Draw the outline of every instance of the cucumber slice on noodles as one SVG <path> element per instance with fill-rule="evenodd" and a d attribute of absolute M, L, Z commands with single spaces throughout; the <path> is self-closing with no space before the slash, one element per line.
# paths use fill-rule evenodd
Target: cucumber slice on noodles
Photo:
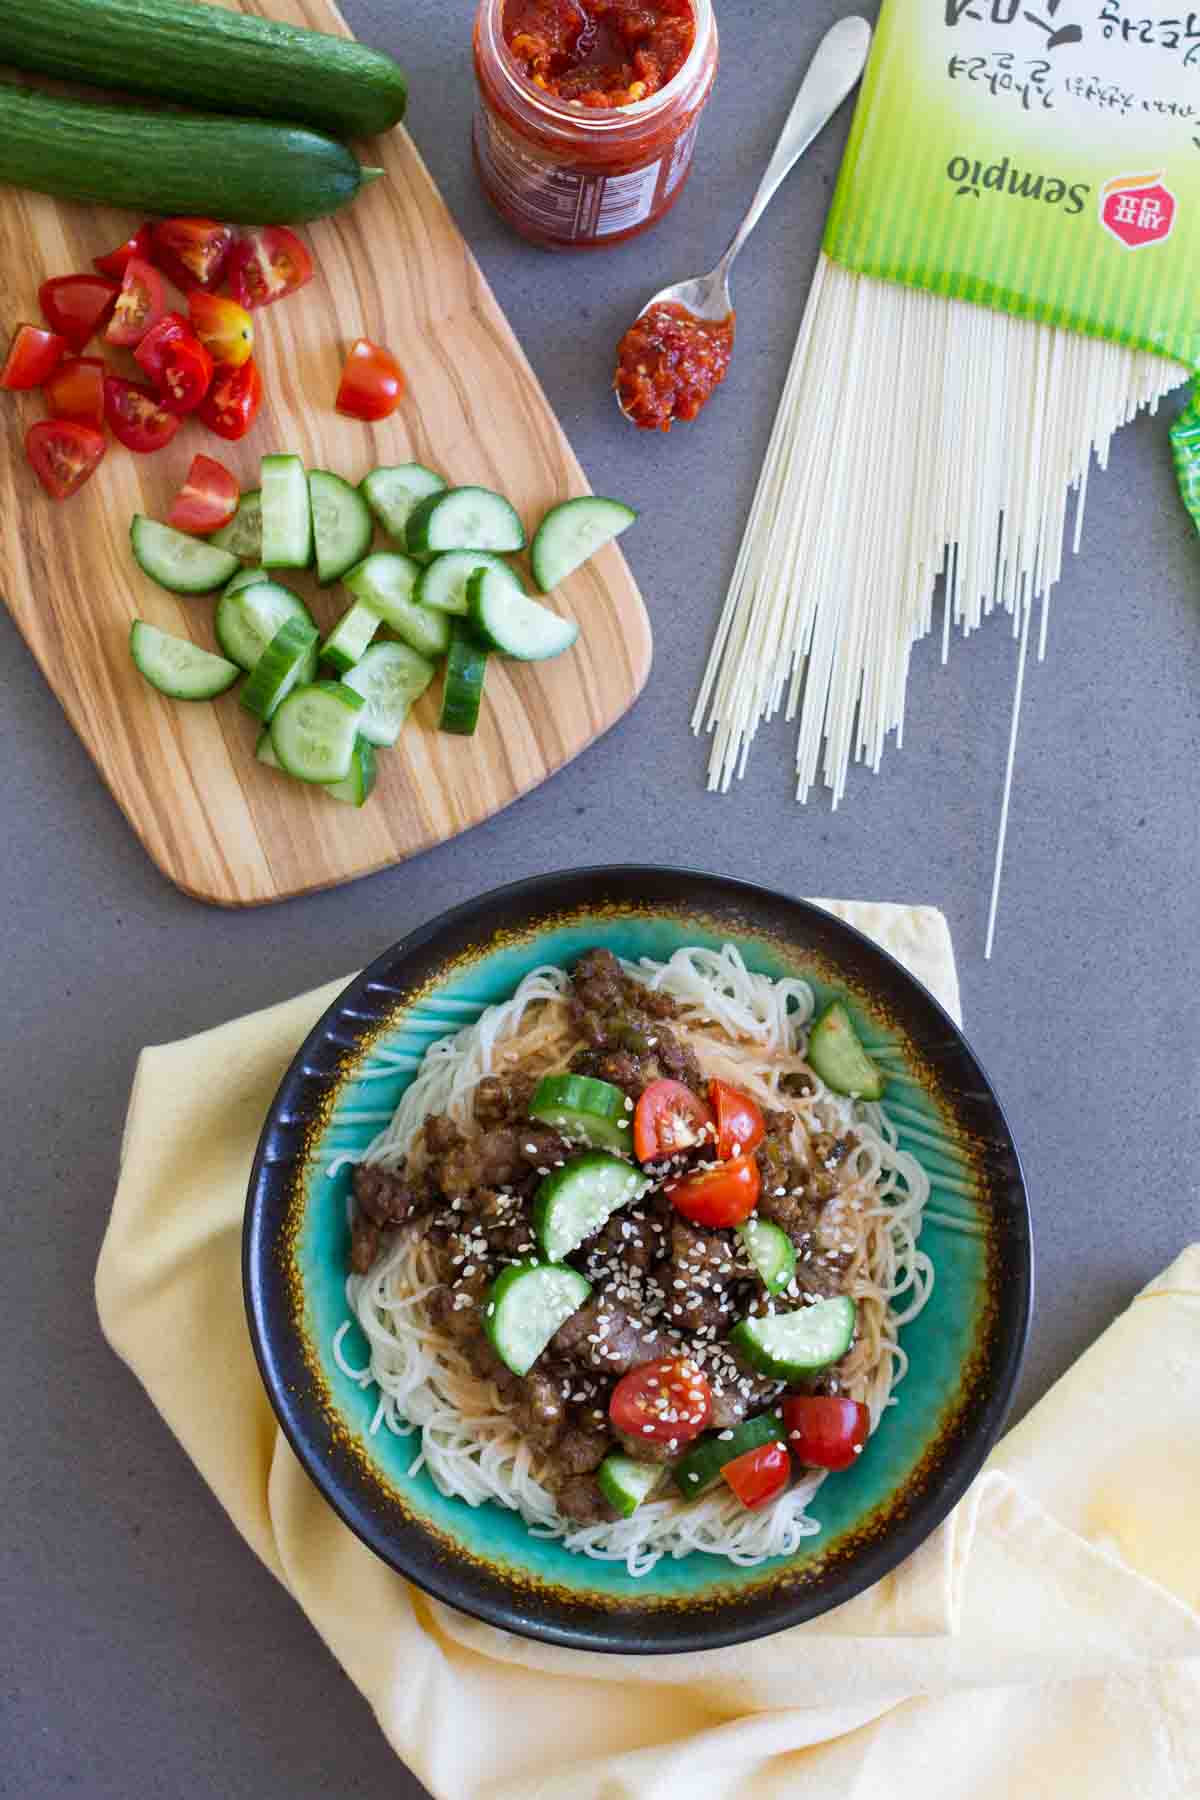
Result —
<path fill-rule="evenodd" d="M 484 1329 L 495 1351 L 508 1368 L 520 1376 L 525 1376 L 563 1323 L 586 1302 L 592 1289 L 586 1279 L 571 1267 L 551 1263 L 517 1263 L 506 1268 L 488 1289 L 484 1309 Z"/>
<path fill-rule="evenodd" d="M 627 1108 L 625 1092 L 613 1084 L 591 1077 L 568 1074 L 543 1076 L 534 1093 L 530 1106 L 530 1117 L 553 1128 L 569 1139 L 596 1148 L 628 1151 L 631 1143 L 632 1111 Z"/>
<path fill-rule="evenodd" d="M 255 716 L 265 721 L 270 719 L 292 688 L 309 680 L 314 669 L 318 633 L 312 625 L 296 618 L 289 618 L 284 621 L 249 675 L 239 697 L 242 705 Z M 252 589 L 246 593 L 253 594 L 262 590 Z"/>
<path fill-rule="evenodd" d="M 373 533 L 373 523 L 370 510 L 362 494 L 341 477 L 326 470 L 313 470 L 307 475 L 318 581 L 323 587 L 339 579 L 368 553 Z"/>
<path fill-rule="evenodd" d="M 134 515 L 130 529 L 130 539 L 133 555 L 145 574 L 169 591 L 184 594 L 203 594 L 222 586 L 238 571 L 239 561 L 231 552 L 142 515 Z"/>
<path fill-rule="evenodd" d="M 133 662 L 143 676 L 158 690 L 171 698 L 190 701 L 213 699 L 231 687 L 240 672 L 236 664 L 203 649 L 188 640 L 174 636 L 137 619 L 130 629 L 130 649 Z"/>
<path fill-rule="evenodd" d="M 765 1288 L 772 1294 L 784 1292 L 794 1278 L 796 1269 L 796 1254 L 794 1246 L 784 1231 L 772 1221 L 754 1215 L 738 1227 L 738 1235 Z"/>
<path fill-rule="evenodd" d="M 697 1498 L 719 1481 L 722 1468 L 742 1455 L 771 1443 L 787 1441 L 781 1413 L 773 1411 L 743 1422 L 723 1432 L 706 1434 L 672 1468 L 672 1476 L 682 1495 L 689 1499 Z"/>
<path fill-rule="evenodd" d="M 856 1033 L 847 1008 L 843 1002 L 836 1000 L 829 1004 L 817 1018 L 810 1030 L 806 1055 L 810 1065 L 830 1089 L 838 1093 L 869 1100 L 877 1100 L 882 1097 L 886 1083 L 884 1076 L 866 1052 Z"/>
<path fill-rule="evenodd" d="M 348 671 L 360 660 L 369 647 L 382 621 L 377 613 L 363 602 L 357 601 L 342 617 L 321 646 L 320 657 L 330 663 L 341 673 Z"/>
<path fill-rule="evenodd" d="M 291 618 L 311 627 L 312 621 L 305 605 L 295 594 L 260 573 L 258 580 L 237 588 L 231 583 L 217 603 L 214 614 L 214 631 L 221 649 L 225 655 L 248 671 L 253 671 L 283 624 Z"/>
<path fill-rule="evenodd" d="M 271 743 L 281 767 L 288 773 L 307 782 L 324 785 L 344 781 L 351 773 L 358 728 L 358 719 L 365 704 L 361 696 L 339 682 L 320 682 L 297 687 L 280 705 L 271 722 Z"/>
<path fill-rule="evenodd" d="M 377 552 L 368 556 L 345 576 L 345 584 L 358 599 L 364 602 L 404 641 L 420 654 L 434 660 L 446 654 L 450 640 L 450 621 L 446 612 L 422 604 L 414 597 L 422 571 L 410 557 L 397 553 Z"/>
<path fill-rule="evenodd" d="M 472 572 L 467 585 L 469 616 L 479 636 L 491 648 L 518 660 L 539 661 L 556 657 L 570 647 L 578 637 L 578 626 L 521 593 L 514 584 L 492 568 L 482 567 Z"/>
<path fill-rule="evenodd" d="M 257 489 L 242 494 L 234 518 L 208 538 L 208 542 L 228 551 L 248 563 L 257 563 L 261 556 L 261 491 Z"/>
<path fill-rule="evenodd" d="M 488 653 L 464 621 L 455 621 L 446 666 L 442 705 L 439 720 L 440 730 L 461 735 L 472 735 L 476 729 L 482 700 Z"/>
<path fill-rule="evenodd" d="M 747 1318 L 739 1322 L 730 1333 L 729 1343 L 760 1372 L 788 1381 L 801 1379 L 834 1363 L 851 1347 L 856 1323 L 855 1301 L 844 1295 L 815 1302 L 793 1312 Z"/>
<path fill-rule="evenodd" d="M 542 1252 L 550 1262 L 561 1262 L 601 1229 L 614 1212 L 643 1196 L 650 1184 L 637 1167 L 605 1151 L 591 1150 L 576 1156 L 544 1178 L 537 1189 L 533 1209 L 533 1225 Z"/>
<path fill-rule="evenodd" d="M 542 592 L 549 592 L 584 562 L 636 521 L 637 512 L 620 502 L 595 496 L 589 496 L 566 501 L 555 507 L 545 516 L 534 537 L 531 549 L 531 566 L 535 582 Z"/>
<path fill-rule="evenodd" d="M 642 1463 L 615 1451 L 607 1456 L 597 1472 L 597 1480 L 601 1490 L 611 1506 L 623 1517 L 631 1516 L 651 1495 L 661 1483 L 665 1473 L 663 1465 Z"/>
<path fill-rule="evenodd" d="M 361 482 L 361 490 L 383 530 L 403 549 L 407 549 L 406 528 L 408 519 L 417 505 L 432 495 L 446 491 L 448 485 L 443 477 L 418 462 L 374 468 Z"/>
<path fill-rule="evenodd" d="M 265 568 L 305 568 L 311 563 L 313 543 L 311 504 L 304 465 L 298 455 L 276 454 L 262 457 L 260 477 L 262 549 L 261 561 Z"/>
<path fill-rule="evenodd" d="M 523 593 L 519 577 L 500 557 L 484 551 L 457 551 L 438 556 L 421 572 L 414 597 L 424 606 L 455 615 L 466 616 L 469 611 L 468 584 L 472 575 L 481 568 L 490 568 L 508 579 L 516 590 Z"/>
<path fill-rule="evenodd" d="M 465 486 L 433 494 L 416 506 L 406 522 L 406 541 L 409 551 L 416 554 L 433 554 L 454 550 L 518 551 L 526 546 L 526 534 L 516 511 L 502 495 L 481 487 Z"/>
<path fill-rule="evenodd" d="M 363 697 L 365 704 L 358 725 L 358 731 L 374 745 L 394 746 L 410 707 L 432 682 L 435 672 L 434 665 L 403 643 L 386 642 L 373 645 L 344 677 L 344 684 Z"/>

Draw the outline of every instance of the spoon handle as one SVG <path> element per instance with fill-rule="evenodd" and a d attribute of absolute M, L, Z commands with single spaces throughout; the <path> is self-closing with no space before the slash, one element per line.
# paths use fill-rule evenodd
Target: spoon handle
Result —
<path fill-rule="evenodd" d="M 748 211 L 718 267 L 725 274 L 786 175 L 857 83 L 864 67 L 871 40 L 870 25 L 861 17 L 851 16 L 836 22 L 823 38 L 812 59 L 777 144 Z"/>

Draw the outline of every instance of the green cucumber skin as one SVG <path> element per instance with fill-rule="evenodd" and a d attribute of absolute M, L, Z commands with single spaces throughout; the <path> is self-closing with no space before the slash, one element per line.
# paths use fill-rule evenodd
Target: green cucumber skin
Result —
<path fill-rule="evenodd" d="M 813 1319 L 817 1313 L 833 1318 L 835 1308 L 844 1328 L 828 1355 L 802 1351 L 800 1355 L 788 1354 L 785 1346 L 770 1350 L 755 1334 L 768 1324 L 768 1317 L 742 1319 L 729 1333 L 730 1347 L 760 1372 L 783 1381 L 802 1380 L 830 1366 L 845 1354 L 852 1344 L 857 1323 L 857 1307 L 848 1296 L 836 1296 L 787 1315 L 775 1315 L 801 1322 Z M 800 1322 L 797 1329 L 804 1329 Z"/>
<path fill-rule="evenodd" d="M 398 64 L 390 57 L 345 38 L 181 0 L 37 0 L 35 5 L 0 8 L 0 60 L 22 69 L 226 111 L 295 120 L 339 137 L 369 136 L 388 129 L 403 118 L 407 96 L 406 80 Z"/>
<path fill-rule="evenodd" d="M 370 179 L 343 144 L 301 126 L 178 112 L 160 112 L 59 98 L 0 82 L 0 181 L 67 199 L 169 215 L 206 216 L 243 224 L 296 224 L 331 213 L 354 199 L 365 179 Z M 95 14 L 104 19 L 108 6 L 93 5 Z"/>

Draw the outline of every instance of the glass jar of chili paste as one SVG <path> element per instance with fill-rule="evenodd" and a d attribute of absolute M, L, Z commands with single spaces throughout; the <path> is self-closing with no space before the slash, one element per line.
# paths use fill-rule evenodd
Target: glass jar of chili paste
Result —
<path fill-rule="evenodd" d="M 719 42 L 710 0 L 480 0 L 473 38 L 479 94 L 473 137 L 476 164 L 484 190 L 501 216 L 523 236 L 545 247 L 598 247 L 630 238 L 657 222 L 678 198 L 690 169 L 700 118 L 716 75 Z"/>

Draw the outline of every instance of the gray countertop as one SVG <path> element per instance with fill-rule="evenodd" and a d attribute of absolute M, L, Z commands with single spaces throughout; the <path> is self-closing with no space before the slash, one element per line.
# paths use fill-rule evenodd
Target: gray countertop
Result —
<path fill-rule="evenodd" d="M 706 866 L 796 892 L 935 902 L 949 914 L 959 956 L 967 1030 L 1009 1111 L 1030 1181 L 1037 1237 L 1038 1307 L 1016 1408 L 1025 1411 L 1141 1285 L 1198 1231 L 1193 1169 L 1200 1141 L 1200 805 L 1200 546 L 1175 494 L 1163 419 L 1129 426 L 1091 492 L 1089 529 L 1055 597 L 1047 664 L 1029 668 L 997 957 L 984 964 L 982 941 L 1014 671 L 1014 643 L 998 621 L 941 667 L 931 644 L 914 658 L 906 744 L 877 777 L 855 774 L 843 809 L 792 803 L 788 728 L 762 732 L 742 785 L 713 800 L 687 722 L 789 358 L 845 129 L 844 115 L 787 183 L 739 267 L 739 349 L 727 387 L 702 423 L 655 441 L 624 428 L 605 390 L 613 344 L 647 291 L 715 261 L 753 187 L 817 36 L 843 7 L 790 0 L 738 0 L 721 8 L 724 59 L 690 184 L 676 210 L 651 236 L 598 257 L 547 257 L 511 238 L 484 205 L 469 164 L 469 0 L 346 0 L 349 22 L 411 69 L 411 127 L 598 490 L 635 498 L 644 520 L 625 542 L 653 619 L 657 656 L 648 691 L 630 717 L 544 788 L 459 841 L 343 890 L 251 913 L 211 911 L 172 890 L 144 857 L 2 611 L 5 694 L 2 1079 L 14 1141 L 0 1226 L 0 1280 L 11 1358 L 0 1392 L 0 1590 L 6 1599 L 0 1645 L 0 1792 L 24 1797 L 283 1796 L 415 1794 L 354 1691 L 293 1604 L 252 1557 L 133 1379 L 99 1339 L 91 1277 L 112 1194 L 122 1120 L 137 1050 L 216 1024 L 357 967 L 411 927 L 488 886 L 550 868 L 616 858 Z"/>

